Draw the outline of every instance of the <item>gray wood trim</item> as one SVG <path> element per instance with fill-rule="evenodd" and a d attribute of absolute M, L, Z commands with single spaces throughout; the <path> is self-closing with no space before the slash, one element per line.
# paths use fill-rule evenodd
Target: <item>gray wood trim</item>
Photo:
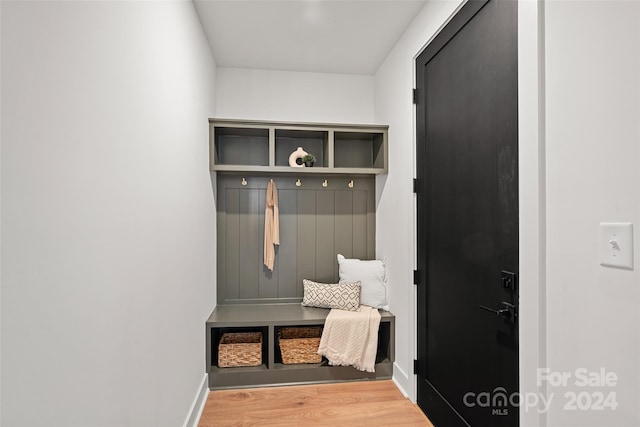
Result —
<path fill-rule="evenodd" d="M 225 274 L 218 283 L 223 287 L 225 298 L 234 299 L 240 299 L 239 281 L 240 261 L 239 251 L 240 237 L 240 227 L 239 222 L 240 218 L 239 211 L 240 207 L 239 190 L 235 189 L 230 189 L 229 191 L 217 193 L 224 199 L 226 208 L 224 219 L 224 240 L 218 243 L 218 251 L 222 247 L 225 255 L 223 264 L 225 268 Z M 232 252 L 236 256 L 230 256 Z"/>
<path fill-rule="evenodd" d="M 384 132 L 383 137 L 383 142 L 384 162 L 384 172 L 382 173 L 386 174 L 388 173 L 389 163 L 389 148 L 388 143 L 389 145 L 388 138 L 388 132 Z"/>
<path fill-rule="evenodd" d="M 313 384 L 331 383 L 352 381 L 381 380 L 391 379 L 393 375 L 393 362 L 383 362 L 375 365 L 375 373 L 362 372 L 351 367 L 339 366 L 331 366 L 318 364 L 290 365 L 277 364 L 267 370 L 263 369 L 225 368 L 220 369 L 213 366 L 209 372 L 209 390 L 220 390 L 257 387 L 262 386 L 279 386 Z M 239 370 L 234 372 L 228 370 Z"/>
<path fill-rule="evenodd" d="M 325 283 L 337 283 L 338 279 L 333 265 L 337 265 L 335 243 L 335 221 L 336 217 L 335 206 L 335 192 L 320 191 L 316 191 L 316 226 L 315 230 L 316 242 L 315 260 L 316 272 L 315 278 L 310 279 Z"/>
<path fill-rule="evenodd" d="M 316 197 L 314 192 L 306 191 L 298 193 L 297 202 L 298 203 L 297 210 L 298 214 L 297 229 L 297 246 L 296 279 L 296 283 L 302 283 L 303 278 L 316 277 L 316 249 L 317 245 L 316 240 Z M 303 291 L 302 287 L 297 287 L 296 297 L 302 299 L 303 295 Z M 309 230 L 315 230 L 311 234 Z"/>
<path fill-rule="evenodd" d="M 331 309 L 327 309 L 301 306 L 298 302 L 298 304 L 273 304 L 263 305 L 259 307 L 250 304 L 236 305 L 218 305 L 210 315 L 206 322 L 209 327 L 257 327 L 279 325 L 277 326 L 323 324 Z M 381 317 L 381 322 L 389 322 L 396 317 L 391 312 L 383 310 L 379 310 Z"/>
<path fill-rule="evenodd" d="M 372 259 L 376 257 L 370 256 L 369 236 L 372 232 L 375 233 L 375 228 L 369 230 L 367 227 L 368 222 L 375 222 L 375 216 L 368 217 L 366 205 L 368 200 L 367 194 L 356 189 L 352 193 L 352 225 L 351 257 L 361 259 Z M 375 244 L 372 246 L 375 248 Z"/>
<path fill-rule="evenodd" d="M 210 170 L 214 170 L 216 166 L 215 151 L 215 132 L 213 131 L 213 127 L 210 126 L 209 139 L 209 160 Z"/>
<path fill-rule="evenodd" d="M 220 369 L 213 367 L 209 373 L 209 390 L 220 390 L 257 387 L 262 386 L 279 386 L 313 384 L 331 383 L 352 381 L 381 380 L 391 379 L 393 375 L 393 363 L 389 362 L 375 364 L 375 373 L 361 372 L 351 367 L 314 364 L 304 365 L 283 365 L 279 364 L 268 370 L 254 368 L 242 371 L 243 368 L 224 368 Z M 235 372 L 229 372 L 230 369 L 239 370 Z"/>
<path fill-rule="evenodd" d="M 337 128 L 342 130 L 349 129 L 356 131 L 362 130 L 366 131 L 367 129 L 377 131 L 389 129 L 389 125 L 373 124 L 359 124 L 337 123 L 300 122 L 272 121 L 249 120 L 239 119 L 209 118 L 209 123 L 220 126 L 231 127 L 251 127 L 262 128 L 271 126 L 281 128 L 289 128 L 293 129 L 306 128 L 315 128 L 319 130 L 326 130 L 329 128 Z"/>
<path fill-rule="evenodd" d="M 259 247 L 253 243 L 265 234 L 260 230 L 264 227 L 264 213 L 257 208 L 264 205 L 264 194 L 256 189 L 251 189 L 246 191 L 238 190 L 239 194 L 239 241 L 234 243 L 239 243 L 238 248 L 239 255 L 238 264 L 239 298 L 242 299 L 259 298 L 261 289 L 258 287 L 251 287 L 243 286 L 244 283 L 254 282 L 261 276 L 260 271 L 262 267 L 263 254 Z M 245 212 L 255 212 L 263 215 L 250 215 L 242 214 Z"/>
<path fill-rule="evenodd" d="M 271 169 L 275 166 L 275 128 L 273 127 L 269 127 L 269 160 L 268 164 Z"/>
<path fill-rule="evenodd" d="M 373 175 L 386 173 L 385 169 L 379 168 L 333 168 L 329 167 L 297 168 L 276 166 L 272 167 L 267 166 L 247 165 L 213 165 L 210 170 L 220 172 L 233 172 L 250 174 L 251 173 L 260 173 L 276 175 L 298 175 L 302 176 L 307 175 L 323 175 L 321 174 L 332 175 L 337 174 L 350 176 L 367 175 Z"/>
<path fill-rule="evenodd" d="M 329 129 L 328 150 L 328 155 L 329 159 L 328 164 L 328 168 L 332 170 L 334 169 L 335 165 L 334 158 L 335 160 L 335 132 L 332 128 L 330 131 Z"/>

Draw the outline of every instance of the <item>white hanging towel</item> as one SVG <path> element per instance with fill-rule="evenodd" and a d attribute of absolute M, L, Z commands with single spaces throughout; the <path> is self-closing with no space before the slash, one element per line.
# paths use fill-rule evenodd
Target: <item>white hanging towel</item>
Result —
<path fill-rule="evenodd" d="M 276 185 L 272 178 L 270 179 L 267 186 L 265 209 L 264 249 L 264 264 L 269 270 L 273 271 L 275 259 L 275 245 L 279 245 L 279 219 L 278 196 Z"/>

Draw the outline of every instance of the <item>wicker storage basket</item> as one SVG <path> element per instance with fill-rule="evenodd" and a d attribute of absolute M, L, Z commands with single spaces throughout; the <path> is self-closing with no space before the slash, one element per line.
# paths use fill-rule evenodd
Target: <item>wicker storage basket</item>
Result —
<path fill-rule="evenodd" d="M 258 366 L 262 364 L 262 332 L 243 332 L 241 333 L 224 333 L 220 341 L 218 349 L 218 367 L 231 367 L 254 366 Z"/>
<path fill-rule="evenodd" d="M 290 327 L 288 328 L 281 328 L 279 332 L 279 343 L 281 351 L 283 365 L 284 364 L 320 363 L 323 357 L 317 353 L 322 333 L 322 327 Z"/>

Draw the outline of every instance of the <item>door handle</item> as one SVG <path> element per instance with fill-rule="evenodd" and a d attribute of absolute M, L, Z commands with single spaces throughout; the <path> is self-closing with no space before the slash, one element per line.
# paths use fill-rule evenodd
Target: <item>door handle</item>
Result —
<path fill-rule="evenodd" d="M 483 310 L 491 312 L 497 315 L 501 315 L 509 319 L 515 320 L 517 316 L 517 312 L 516 307 L 512 304 L 504 301 L 501 302 L 502 308 L 496 310 L 482 305 L 478 306 Z"/>

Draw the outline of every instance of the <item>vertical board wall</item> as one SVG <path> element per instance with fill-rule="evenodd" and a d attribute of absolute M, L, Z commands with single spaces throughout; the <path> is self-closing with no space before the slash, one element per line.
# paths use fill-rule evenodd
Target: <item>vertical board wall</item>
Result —
<path fill-rule="evenodd" d="M 302 279 L 308 279 L 328 283 L 336 283 L 338 278 L 337 253 L 343 254 L 346 258 L 375 259 L 375 181 L 373 177 L 327 177 L 327 186 L 323 187 L 322 183 L 325 177 L 306 175 L 300 178 L 301 186 L 296 186 L 297 176 L 274 177 L 279 196 L 280 245 L 276 249 L 276 258 L 273 273 L 263 265 L 265 198 L 269 177 L 246 177 L 247 185 L 242 185 L 242 176 L 221 174 L 217 175 L 218 304 L 300 302 L 303 297 Z M 352 178 L 355 183 L 352 189 L 347 184 Z"/>

